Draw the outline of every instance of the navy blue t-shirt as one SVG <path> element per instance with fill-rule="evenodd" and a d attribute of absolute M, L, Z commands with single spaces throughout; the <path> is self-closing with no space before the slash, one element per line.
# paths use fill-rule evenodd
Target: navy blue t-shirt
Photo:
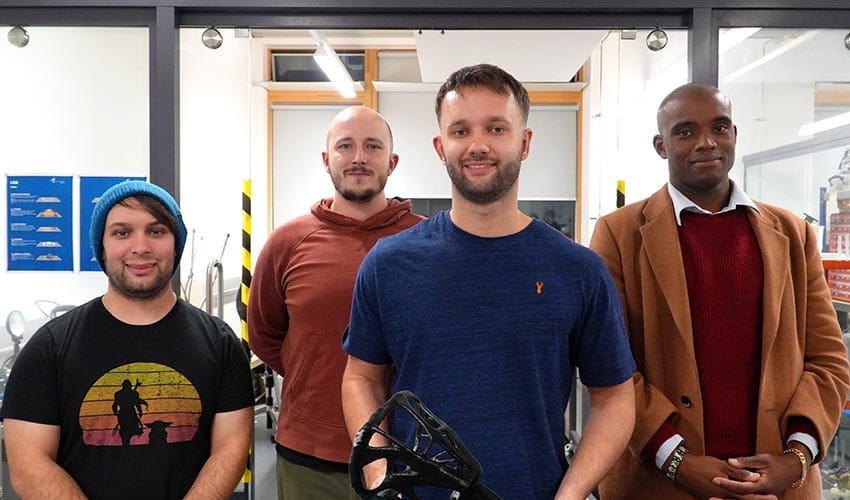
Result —
<path fill-rule="evenodd" d="M 598 256 L 537 219 L 517 234 L 496 238 L 481 238 L 457 228 L 446 211 L 410 229 L 380 241 L 365 258 L 356 281 L 350 325 L 342 346 L 350 355 L 374 364 L 395 364 L 390 391 L 409 390 L 417 394 L 430 409 L 454 429 L 483 466 L 483 482 L 505 499 L 552 499 L 566 470 L 564 417 L 575 367 L 586 386 L 605 387 L 620 384 L 632 376 L 635 366 L 624 329 L 620 301 L 612 279 Z M 393 434 L 412 444 L 413 427 L 407 420 L 393 422 Z M 422 498 L 446 499 L 446 492 Z"/>

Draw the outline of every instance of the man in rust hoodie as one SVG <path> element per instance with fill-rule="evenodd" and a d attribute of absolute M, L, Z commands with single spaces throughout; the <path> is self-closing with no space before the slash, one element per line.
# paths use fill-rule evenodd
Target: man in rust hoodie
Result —
<path fill-rule="evenodd" d="M 345 109 L 334 118 L 328 132 L 323 161 L 335 189 L 333 198 L 320 200 L 312 208 L 310 214 L 295 218 L 279 227 L 271 234 L 256 263 L 248 309 L 248 324 L 251 349 L 274 370 L 284 376 L 276 440 L 278 500 L 317 500 L 357 498 L 348 482 L 347 465 L 351 444 L 345 425 L 341 406 L 340 389 L 346 358 L 340 339 L 349 319 L 354 281 L 362 259 L 379 239 L 411 227 L 422 219 L 411 212 L 411 202 L 385 198 L 384 185 L 398 163 L 388 123 L 378 113 L 360 106 Z"/>

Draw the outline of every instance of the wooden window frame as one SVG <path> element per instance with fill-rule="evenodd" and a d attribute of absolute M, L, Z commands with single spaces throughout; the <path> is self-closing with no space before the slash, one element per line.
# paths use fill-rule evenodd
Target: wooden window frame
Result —
<path fill-rule="evenodd" d="M 358 92 L 355 98 L 343 98 L 337 91 L 321 90 L 268 90 L 267 101 L 267 200 L 273 200 L 273 106 L 281 104 L 339 104 L 362 105 L 377 111 L 378 96 L 373 82 L 378 80 L 378 51 L 411 49 L 364 49 L 364 73 L 363 90 Z M 576 122 L 576 168 L 575 241 L 581 241 L 582 193 L 583 174 L 582 161 L 583 130 L 582 109 L 582 90 L 577 91 L 529 91 L 530 104 L 537 105 L 557 104 L 577 106 Z M 266 76 L 271 80 L 272 64 L 272 54 L 287 51 L 269 46 L 266 50 L 267 70 Z M 274 230 L 273 213 L 273 203 L 268 203 L 267 229 L 269 233 Z M 577 81 L 584 82 L 584 67 L 579 70 Z M 292 48 L 291 52 L 302 51 Z"/>

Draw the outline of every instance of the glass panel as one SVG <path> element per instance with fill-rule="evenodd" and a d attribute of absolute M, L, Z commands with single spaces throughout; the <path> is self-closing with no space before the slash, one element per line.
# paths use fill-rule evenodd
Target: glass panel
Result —
<path fill-rule="evenodd" d="M 224 40 L 220 48 L 211 51 L 200 42 L 203 29 L 188 28 L 180 30 L 180 165 L 181 207 L 189 235 L 181 269 L 181 281 L 186 299 L 198 306 L 206 306 L 207 267 L 215 259 L 222 263 L 226 302 L 231 302 L 241 281 L 242 203 L 243 180 L 250 179 L 252 126 L 256 126 L 256 140 L 265 140 L 262 121 L 251 119 L 251 104 L 255 98 L 257 108 L 265 106 L 265 90 L 250 85 L 252 64 L 263 66 L 263 58 L 251 59 L 250 40 L 245 31 L 218 28 Z M 235 307 L 228 303 L 224 309 L 226 322 L 238 333 L 242 329 Z M 265 171 L 265 158 L 257 154 L 260 170 Z"/>
<path fill-rule="evenodd" d="M 594 53 L 589 66 L 589 84 L 585 91 L 585 102 L 589 104 L 589 125 L 585 135 L 589 154 L 584 170 L 588 178 L 590 188 L 587 192 L 588 217 L 593 221 L 599 216 L 616 209 L 617 180 L 625 180 L 626 204 L 648 197 L 667 182 L 668 173 L 665 161 L 658 157 L 652 145 L 653 136 L 657 133 L 656 110 L 664 96 L 677 87 L 688 81 L 687 53 L 687 30 L 666 30 L 668 41 L 666 47 L 659 51 L 648 50 L 646 40 L 649 30 L 640 30 L 636 32 L 612 31 Z M 592 231 L 592 227 L 581 232 L 585 244 L 589 241 Z"/>
<path fill-rule="evenodd" d="M 737 161 L 731 175 L 754 198 L 785 208 L 814 224 L 824 251 L 850 253 L 850 125 L 850 67 L 844 41 L 846 30 L 821 30 L 737 28 L 721 30 L 720 86 L 732 100 L 735 122 L 738 128 Z M 821 464 L 825 499 L 849 498 L 850 456 L 846 440 L 850 437 L 850 411 L 844 409 L 839 429 Z M 846 329 L 848 304 L 850 297 L 850 272 L 835 269 L 828 274 L 830 287 L 842 326 Z"/>
<path fill-rule="evenodd" d="M 846 30 L 739 29 L 721 30 L 721 40 L 730 39 L 738 42 L 725 44 L 720 56 L 720 85 L 733 102 L 735 123 L 739 128 L 736 165 L 731 176 L 741 183 L 750 195 L 760 200 L 787 208 L 801 216 L 808 214 L 816 218 L 818 226 L 826 226 L 820 191 L 830 185 L 829 178 L 838 173 L 843 151 L 840 146 L 850 146 L 850 120 L 842 121 L 850 110 L 850 67 L 843 41 Z M 829 118 L 840 117 L 839 121 L 830 123 Z"/>
<path fill-rule="evenodd" d="M 286 52 L 284 53 L 274 53 L 272 58 L 273 68 L 273 81 L 284 82 L 327 82 L 329 79 L 313 58 L 313 53 L 300 53 Z M 353 81 L 363 81 L 365 70 L 363 53 L 348 53 L 340 51 L 338 55 Z"/>
<path fill-rule="evenodd" d="M 8 27 L 0 27 L 0 166 L 2 243 L 0 262 L 3 286 L 0 290 L 0 324 L 12 310 L 24 312 L 26 339 L 43 323 L 57 304 L 80 304 L 105 292 L 107 278 L 101 271 L 82 272 L 90 263 L 87 257 L 81 263 L 81 250 L 89 250 L 88 218 L 81 220 L 91 209 L 90 187 L 95 177 L 149 177 L 149 47 L 148 28 L 26 27 L 30 42 L 21 48 L 7 42 Z M 11 344 L 6 331 L 0 332 L 0 352 Z"/>

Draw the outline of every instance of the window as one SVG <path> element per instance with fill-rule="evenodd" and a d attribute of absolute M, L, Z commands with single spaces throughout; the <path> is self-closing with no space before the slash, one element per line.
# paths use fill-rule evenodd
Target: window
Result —
<path fill-rule="evenodd" d="M 276 52 L 272 51 L 272 81 L 281 82 L 328 82 L 328 78 L 313 58 L 313 52 Z M 363 51 L 337 51 L 340 59 L 354 81 L 363 81 L 365 70 L 365 57 Z"/>

